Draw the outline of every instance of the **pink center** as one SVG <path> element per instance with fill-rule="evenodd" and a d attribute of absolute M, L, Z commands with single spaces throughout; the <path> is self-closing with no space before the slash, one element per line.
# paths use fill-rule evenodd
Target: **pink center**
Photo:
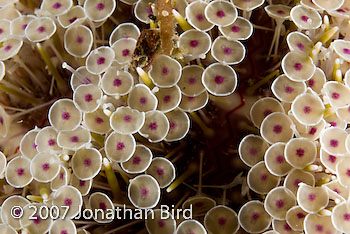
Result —
<path fill-rule="evenodd" d="M 221 217 L 218 219 L 218 224 L 221 226 L 225 225 L 227 220 L 225 219 L 227 218 Z"/>
<path fill-rule="evenodd" d="M 141 105 L 142 104 L 146 104 L 147 100 L 145 97 L 141 97 L 140 100 Z"/>
<path fill-rule="evenodd" d="M 350 169 L 347 169 L 346 174 L 346 175 L 350 177 Z"/>
<path fill-rule="evenodd" d="M 92 94 L 86 94 L 84 98 L 85 100 L 85 102 L 90 102 L 94 99 L 93 98 Z"/>
<path fill-rule="evenodd" d="M 346 48 L 344 48 L 343 51 L 345 54 L 350 54 L 350 49 Z"/>
<path fill-rule="evenodd" d="M 265 173 L 261 175 L 260 178 L 263 182 L 264 181 L 267 179 L 268 175 Z"/>
<path fill-rule="evenodd" d="M 16 170 L 16 174 L 19 176 L 25 175 L 24 174 L 25 170 L 23 169 L 25 168 L 19 168 Z"/>
<path fill-rule="evenodd" d="M 57 142 L 53 139 L 49 139 L 48 142 L 49 147 L 50 146 L 54 146 L 56 143 Z"/>
<path fill-rule="evenodd" d="M 337 157 L 332 155 L 329 155 L 329 158 L 328 158 L 331 163 L 335 163 L 337 159 Z"/>
<path fill-rule="evenodd" d="M 113 82 L 113 86 L 118 87 L 122 85 L 122 81 L 118 78 L 115 78 Z"/>
<path fill-rule="evenodd" d="M 276 157 L 276 161 L 278 164 L 282 164 L 284 161 L 284 157 L 281 155 L 279 155 Z"/>
<path fill-rule="evenodd" d="M 97 64 L 100 65 L 104 64 L 106 59 L 103 57 L 99 57 L 97 60 Z"/>
<path fill-rule="evenodd" d="M 171 96 L 167 95 L 165 96 L 164 96 L 163 100 L 166 104 L 167 103 L 171 101 Z"/>
<path fill-rule="evenodd" d="M 214 79 L 216 84 L 222 84 L 224 81 L 224 77 L 219 75 L 216 75 Z"/>
<path fill-rule="evenodd" d="M 4 33 L 3 32 L 3 29 L 1 27 L 0 29 L 0 34 Z"/>
<path fill-rule="evenodd" d="M 11 45 L 7 45 L 4 49 L 7 53 L 9 51 L 13 48 L 12 47 Z"/>
<path fill-rule="evenodd" d="M 99 209 L 103 209 L 101 210 L 106 211 L 107 207 L 105 203 L 104 202 L 100 202 L 99 205 Z"/>
<path fill-rule="evenodd" d="M 105 7 L 106 6 L 102 3 L 100 3 L 96 5 L 96 9 L 99 11 L 103 10 Z"/>
<path fill-rule="evenodd" d="M 29 24 L 23 24 L 22 26 L 22 30 L 25 30 L 28 25 Z"/>
<path fill-rule="evenodd" d="M 282 10 L 278 10 L 277 13 L 280 15 L 282 15 L 286 13 Z"/>
<path fill-rule="evenodd" d="M 339 99 L 340 95 L 339 93 L 335 92 L 332 93 L 332 98 L 335 99 Z"/>
<path fill-rule="evenodd" d="M 33 223 L 35 224 L 39 224 L 41 220 L 40 216 L 38 215 L 34 215 L 33 218 L 34 216 Z"/>
<path fill-rule="evenodd" d="M 139 165 L 141 161 L 141 158 L 137 156 L 136 155 L 133 159 L 133 161 L 132 161 L 134 165 Z"/>
<path fill-rule="evenodd" d="M 296 150 L 296 154 L 299 158 L 300 157 L 304 156 L 304 152 L 305 153 L 303 149 L 300 148 Z"/>
<path fill-rule="evenodd" d="M 84 181 L 80 180 L 79 182 L 79 186 L 82 187 L 84 187 L 86 183 L 86 181 Z"/>
<path fill-rule="evenodd" d="M 288 232 L 292 231 L 291 227 L 287 224 L 285 224 L 284 227 L 284 229 Z"/>
<path fill-rule="evenodd" d="M 310 17 L 305 16 L 301 16 L 301 20 L 305 22 L 307 22 L 309 18 Z"/>
<path fill-rule="evenodd" d="M 297 213 L 297 215 L 298 219 L 302 219 L 306 216 L 302 213 L 301 212 Z"/>
<path fill-rule="evenodd" d="M 336 147 L 338 146 L 338 140 L 333 139 L 331 140 L 330 141 L 330 146 L 335 148 Z"/>
<path fill-rule="evenodd" d="M 84 41 L 82 36 L 77 36 L 76 42 L 80 44 L 84 42 L 82 41 Z"/>
<path fill-rule="evenodd" d="M 104 122 L 102 118 L 98 117 L 95 119 L 96 123 L 100 124 Z"/>
<path fill-rule="evenodd" d="M 157 123 L 155 122 L 153 122 L 149 124 L 149 129 L 152 130 L 157 130 Z"/>
<path fill-rule="evenodd" d="M 146 8 L 147 15 L 148 14 L 153 14 L 152 8 L 150 7 Z"/>
<path fill-rule="evenodd" d="M 0 117 L 0 124 L 3 125 L 4 124 L 4 120 L 3 117 Z"/>
<path fill-rule="evenodd" d="M 295 89 L 289 86 L 286 86 L 285 88 L 285 92 L 289 94 L 293 92 L 294 90 Z"/>
<path fill-rule="evenodd" d="M 299 183 L 303 182 L 299 179 L 296 179 L 294 182 L 294 186 L 297 187 L 299 187 Z"/>
<path fill-rule="evenodd" d="M 275 204 L 277 206 L 275 207 L 282 208 L 284 205 L 284 201 L 280 199 L 281 200 L 277 200 Z"/>
<path fill-rule="evenodd" d="M 303 67 L 301 63 L 295 63 L 294 65 L 294 69 L 298 71 L 300 71 Z"/>
<path fill-rule="evenodd" d="M 337 189 L 334 189 L 332 190 L 338 194 L 342 193 Z"/>
<path fill-rule="evenodd" d="M 86 158 L 85 160 L 84 158 L 84 166 L 87 167 L 91 166 L 91 159 L 90 158 Z"/>
<path fill-rule="evenodd" d="M 77 17 L 72 17 L 74 18 L 69 19 L 69 23 L 72 23 L 77 20 Z"/>
<path fill-rule="evenodd" d="M 37 28 L 37 30 L 40 34 L 41 33 L 45 32 L 45 27 L 43 26 L 41 26 Z"/>
<path fill-rule="evenodd" d="M 196 17 L 198 21 L 203 21 L 204 20 L 204 16 L 202 14 L 198 14 Z"/>
<path fill-rule="evenodd" d="M 55 9 L 59 9 L 62 5 L 61 3 L 57 2 L 53 5 L 54 10 Z"/>
<path fill-rule="evenodd" d="M 158 226 L 161 228 L 163 228 L 165 226 L 165 222 L 163 220 L 159 220 L 158 222 Z"/>
<path fill-rule="evenodd" d="M 196 78 L 192 77 L 191 76 L 188 80 L 188 83 L 192 85 L 196 83 Z"/>
<path fill-rule="evenodd" d="M 123 119 L 125 123 L 126 122 L 130 122 L 131 120 L 131 116 L 129 115 L 125 115 Z"/>
<path fill-rule="evenodd" d="M 71 142 L 75 143 L 79 142 L 79 137 L 77 136 L 72 136 L 70 139 Z"/>
<path fill-rule="evenodd" d="M 225 12 L 221 10 L 219 10 L 218 12 L 217 10 L 216 16 L 220 18 L 225 17 Z"/>
<path fill-rule="evenodd" d="M 309 87 L 313 87 L 315 83 L 314 79 L 310 79 L 308 82 Z"/>
<path fill-rule="evenodd" d="M 269 109 L 266 109 L 263 113 L 264 117 L 265 117 L 272 113 L 273 112 Z"/>
<path fill-rule="evenodd" d="M 63 230 L 59 233 L 62 234 L 67 234 L 69 233 L 65 230 Z"/>
<path fill-rule="evenodd" d="M 254 156 L 257 154 L 257 149 L 252 147 L 251 149 L 250 147 L 249 153 Z"/>
<path fill-rule="evenodd" d="M 122 56 L 124 56 L 124 57 L 129 55 L 130 54 L 130 50 L 129 49 L 125 49 L 123 50 L 122 51 Z"/>
<path fill-rule="evenodd" d="M 231 29 L 232 32 L 236 33 L 240 31 L 240 27 L 238 26 L 232 26 Z"/>
<path fill-rule="evenodd" d="M 224 54 L 227 55 L 231 55 L 232 53 L 232 49 L 228 47 L 224 47 Z"/>
<path fill-rule="evenodd" d="M 72 204 L 72 199 L 68 198 L 67 197 L 64 201 L 64 205 L 67 206 L 71 206 Z"/>
<path fill-rule="evenodd" d="M 164 174 L 164 169 L 160 168 L 158 168 L 157 167 L 156 172 L 158 176 L 163 176 Z"/>
<path fill-rule="evenodd" d="M 46 163 L 42 164 L 42 170 L 45 171 L 49 170 L 50 168 L 50 164 L 49 163 Z"/>
<path fill-rule="evenodd" d="M 37 147 L 37 146 L 34 142 L 32 146 L 35 150 Z"/>
<path fill-rule="evenodd" d="M 332 127 L 336 127 L 337 125 L 337 123 L 335 122 L 329 122 Z"/>
<path fill-rule="evenodd" d="M 65 173 L 61 172 L 59 177 L 61 181 L 62 180 L 64 179 L 64 174 Z"/>
<path fill-rule="evenodd" d="M 251 217 L 254 221 L 258 220 L 260 216 L 259 213 L 255 212 L 254 211 Z"/>
<path fill-rule="evenodd" d="M 302 43 L 297 43 L 297 47 L 302 51 L 304 51 L 305 47 Z"/>
<path fill-rule="evenodd" d="M 63 120 L 69 120 L 70 116 L 69 112 L 63 112 L 61 117 L 62 117 Z"/>
<path fill-rule="evenodd" d="M 198 40 L 191 40 L 190 42 L 190 46 L 194 48 L 198 46 L 199 43 Z"/>
<path fill-rule="evenodd" d="M 149 192 L 147 188 L 142 188 L 141 191 L 141 195 L 143 196 L 147 196 Z"/>
<path fill-rule="evenodd" d="M 282 132 L 282 126 L 277 124 L 278 125 L 274 125 L 273 130 L 274 133 L 279 134 Z"/>
<path fill-rule="evenodd" d="M 309 114 L 311 111 L 312 110 L 310 106 L 305 106 L 303 110 L 303 111 L 305 114 Z"/>
<path fill-rule="evenodd" d="M 123 150 L 125 148 L 125 144 L 122 142 L 118 142 L 116 148 L 118 151 Z"/>
<path fill-rule="evenodd" d="M 163 67 L 162 70 L 162 75 L 168 75 L 169 71 L 170 70 L 166 67 Z"/>
<path fill-rule="evenodd" d="M 311 135 L 313 135 L 317 132 L 317 128 L 312 127 L 309 131 L 310 136 Z"/>
<path fill-rule="evenodd" d="M 323 226 L 319 224 L 318 223 L 315 227 L 316 231 L 319 232 L 323 232 Z"/>
<path fill-rule="evenodd" d="M 344 216 L 344 220 L 349 221 L 350 221 L 350 213 L 345 213 Z"/>
<path fill-rule="evenodd" d="M 308 198 L 310 201 L 314 201 L 316 199 L 316 195 L 314 193 L 310 193 L 308 196 Z"/>

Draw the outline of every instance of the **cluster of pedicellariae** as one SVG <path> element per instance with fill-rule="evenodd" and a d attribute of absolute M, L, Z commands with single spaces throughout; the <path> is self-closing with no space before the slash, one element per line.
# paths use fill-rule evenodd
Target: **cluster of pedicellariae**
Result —
<path fill-rule="evenodd" d="M 350 56 L 350 46 L 349 1 L 325 1 L 321 0 L 303 1 L 294 6 L 272 5 L 265 8 L 268 14 L 276 20 L 276 31 L 280 30 L 283 20 L 290 19 L 299 30 L 288 33 L 286 40 L 290 51 L 282 58 L 281 65 L 283 73 L 272 82 L 271 90 L 275 97 L 265 97 L 255 102 L 250 111 L 250 120 L 260 131 L 260 136 L 252 134 L 244 137 L 239 146 L 239 154 L 243 162 L 250 167 L 246 180 L 250 190 L 262 196 L 263 200 L 251 200 L 240 209 L 237 219 L 242 228 L 249 233 L 349 233 L 350 229 L 349 181 L 350 171 L 349 161 L 350 141 L 347 126 L 350 120 L 350 72 L 349 68 Z M 279 32 L 276 32 L 273 44 L 279 40 Z"/>
<path fill-rule="evenodd" d="M 3 137 L 10 135 L 16 121 L 30 112 L 51 104 L 48 115 L 49 126 L 31 129 L 21 139 L 18 153 L 10 156 L 0 153 L 1 173 L 6 182 L 3 187 L 5 198 L 1 207 L 1 233 L 49 233 L 54 234 L 89 233 L 84 226 L 76 228 L 80 221 L 72 220 L 84 207 L 105 212 L 126 202 L 128 207 L 145 209 L 155 207 L 159 204 L 162 187 L 172 191 L 188 176 L 199 170 L 200 180 L 197 194 L 184 202 L 183 208 L 196 203 L 206 204 L 193 212 L 196 217 L 205 215 L 204 225 L 194 219 L 183 221 L 177 226 L 174 217 L 160 220 L 159 209 L 155 220 L 147 220 L 146 227 L 149 233 L 207 233 L 206 228 L 210 233 L 236 232 L 239 228 L 235 213 L 232 209 L 223 205 L 217 206 L 214 200 L 201 193 L 201 182 L 203 154 L 200 155 L 200 166 L 191 163 L 189 170 L 173 182 L 176 173 L 173 163 L 165 157 L 153 157 L 152 143 L 181 141 L 190 130 L 190 116 L 202 129 L 205 135 L 212 136 L 214 131 L 209 129 L 195 112 L 205 107 L 211 95 L 226 96 L 233 93 L 237 86 L 237 74 L 231 66 L 242 62 L 246 53 L 245 46 L 239 41 L 248 39 L 252 35 L 253 27 L 249 20 L 252 10 L 263 5 L 264 1 L 231 1 L 216 0 L 209 3 L 204 1 L 177 1 L 169 2 L 143 0 L 122 2 L 133 6 L 135 17 L 151 30 L 142 31 L 132 22 L 121 23 L 113 15 L 117 4 L 116 0 L 79 0 L 76 6 L 72 0 L 42 0 L 38 9 L 34 9 L 36 1 L 24 1 L 9 0 L 1 1 L 0 38 L 0 73 L 3 84 L 2 88 L 14 97 L 32 104 L 33 108 L 10 115 L 4 106 L 0 106 L 0 132 Z M 20 88 L 7 81 L 17 67 L 21 67 L 32 85 L 41 90 L 65 93 L 66 87 L 63 68 L 71 72 L 70 85 L 73 92 L 73 99 L 65 98 L 38 105 L 25 80 L 16 80 Z M 36 68 L 36 60 L 27 60 L 33 48 L 38 50 L 52 79 L 43 81 L 42 70 Z M 59 219 L 41 219 L 42 206 L 58 207 L 55 213 Z M 104 24 L 111 21 L 116 25 L 108 40 L 104 40 Z M 94 218 L 97 223 L 104 224 L 113 222 L 99 212 L 100 216 Z M 13 206 L 22 207 L 24 215 L 18 219 L 12 212 Z M 118 185 L 117 171 L 128 185 L 126 190 Z M 153 41 L 157 48 L 143 48 L 149 41 Z M 36 206 L 35 219 L 30 218 L 32 206 Z M 212 39 L 211 33 L 218 30 L 221 36 Z M 174 30 L 173 16 L 177 20 L 178 30 Z M 105 233 L 114 233 L 124 227 L 118 227 Z M 167 41 L 163 34 L 173 30 Z M 105 191 L 90 193 L 91 188 Z M 172 44 L 167 52 L 166 41 Z M 244 17 L 238 16 L 238 8 Z M 170 22 L 170 26 L 161 26 Z M 69 207 L 67 214 L 64 207 Z M 85 65 L 79 66 L 82 60 Z M 63 41 L 62 49 L 59 42 Z"/>

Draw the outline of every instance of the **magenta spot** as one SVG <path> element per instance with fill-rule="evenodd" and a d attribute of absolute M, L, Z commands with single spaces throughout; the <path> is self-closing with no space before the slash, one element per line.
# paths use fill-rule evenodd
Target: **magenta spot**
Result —
<path fill-rule="evenodd" d="M 240 27 L 238 26 L 232 26 L 231 29 L 232 32 L 236 33 L 240 31 Z"/>
<path fill-rule="evenodd" d="M 302 219 L 306 216 L 302 213 L 300 212 L 298 214 L 297 212 L 297 217 L 298 219 Z"/>
<path fill-rule="evenodd" d="M 85 77 L 85 79 L 80 83 L 83 84 L 90 84 L 92 82 L 90 78 L 89 77 Z"/>
<path fill-rule="evenodd" d="M 317 132 L 317 128 L 312 127 L 309 131 L 310 136 L 311 135 L 313 135 Z"/>
<path fill-rule="evenodd" d="M 79 182 L 79 186 L 82 187 L 84 187 L 86 183 L 86 181 L 84 181 L 80 180 Z"/>
<path fill-rule="evenodd" d="M 195 47 L 197 47 L 199 43 L 198 40 L 191 40 L 190 42 L 190 46 L 194 48 Z"/>
<path fill-rule="evenodd" d="M 4 124 L 4 120 L 3 117 L 0 117 L 0 124 L 3 125 Z"/>
<path fill-rule="evenodd" d="M 86 158 L 85 160 L 84 158 L 84 166 L 87 167 L 91 166 L 92 161 L 91 160 L 90 158 Z"/>
<path fill-rule="evenodd" d="M 158 176 L 163 176 L 164 174 L 164 169 L 160 168 L 158 168 L 157 167 L 156 172 Z"/>
<path fill-rule="evenodd" d="M 15 213 L 18 217 L 22 212 L 21 209 L 15 209 Z"/>
<path fill-rule="evenodd" d="M 305 22 L 307 22 L 309 18 L 310 17 L 305 16 L 301 16 L 301 20 Z"/>
<path fill-rule="evenodd" d="M 23 24 L 22 26 L 22 30 L 25 30 L 28 24 Z"/>
<path fill-rule="evenodd" d="M 172 129 L 176 128 L 177 125 L 176 122 L 172 121 L 171 120 L 169 124 L 171 125 L 169 126 L 171 130 Z"/>
<path fill-rule="evenodd" d="M 308 196 L 308 198 L 310 201 L 314 201 L 316 199 L 316 195 L 314 193 L 310 193 Z"/>
<path fill-rule="evenodd" d="M 268 175 L 265 173 L 263 173 L 260 177 L 261 180 L 264 181 L 268 178 Z"/>
<path fill-rule="evenodd" d="M 3 32 L 3 29 L 1 27 L 0 29 L 0 34 L 4 33 Z"/>
<path fill-rule="evenodd" d="M 232 53 L 232 49 L 228 47 L 224 47 L 224 54 L 227 55 L 231 55 Z"/>
<path fill-rule="evenodd" d="M 303 182 L 299 179 L 296 179 L 293 184 L 294 184 L 295 187 L 299 187 L 299 183 Z"/>
<path fill-rule="evenodd" d="M 70 115 L 69 112 L 63 112 L 61 116 L 63 120 L 69 120 L 70 119 Z"/>
<path fill-rule="evenodd" d="M 265 117 L 272 113 L 273 112 L 269 109 L 266 109 L 263 113 L 264 117 Z"/>
<path fill-rule="evenodd" d="M 49 163 L 45 163 L 43 164 L 42 165 L 42 170 L 46 171 L 50 169 L 50 164 Z"/>
<path fill-rule="evenodd" d="M 218 84 L 222 84 L 224 81 L 224 77 L 219 75 L 216 75 L 214 79 L 215 83 Z"/>
<path fill-rule="evenodd" d="M 136 155 L 133 159 L 132 163 L 135 165 L 139 165 L 141 161 L 141 158 L 137 156 Z"/>
<path fill-rule="evenodd" d="M 32 146 L 35 150 L 37 147 L 37 146 L 34 142 Z"/>
<path fill-rule="evenodd" d="M 337 159 L 337 157 L 332 155 L 331 156 L 330 154 L 328 159 L 331 163 L 335 163 Z"/>
<path fill-rule="evenodd" d="M 343 9 L 337 9 L 336 11 L 340 13 L 344 13 L 347 12 Z"/>
<path fill-rule="evenodd" d="M 315 83 L 314 79 L 310 79 L 308 82 L 309 87 L 313 87 Z"/>
<path fill-rule="evenodd" d="M 300 71 L 303 67 L 301 63 L 295 63 L 294 65 L 294 69 L 298 71 Z"/>
<path fill-rule="evenodd" d="M 146 8 L 146 12 L 149 14 L 153 14 L 153 11 L 151 7 L 147 7 L 149 8 Z"/>
<path fill-rule="evenodd" d="M 319 224 L 318 223 L 315 227 L 317 232 L 323 232 L 323 226 Z"/>
<path fill-rule="evenodd" d="M 52 7 L 55 9 L 59 9 L 62 5 L 61 3 L 57 2 L 55 4 L 54 3 Z"/>
<path fill-rule="evenodd" d="M 221 226 L 225 225 L 227 220 L 225 219 L 227 218 L 221 217 L 218 219 L 218 224 Z"/>
<path fill-rule="evenodd" d="M 64 178 L 64 174 L 65 173 L 61 172 L 59 178 L 61 180 L 65 179 Z"/>
<path fill-rule="evenodd" d="M 130 115 L 125 115 L 123 118 L 124 122 L 130 122 L 132 118 L 131 117 Z"/>
<path fill-rule="evenodd" d="M 106 59 L 103 57 L 99 57 L 97 60 L 97 64 L 100 65 L 104 64 Z"/>
<path fill-rule="evenodd" d="M 158 220 L 158 225 L 161 229 L 162 228 L 165 226 L 165 222 L 162 220 Z"/>
<path fill-rule="evenodd" d="M 76 42 L 80 44 L 83 43 L 84 40 L 83 37 L 79 36 L 77 36 Z"/>
<path fill-rule="evenodd" d="M 40 216 L 38 215 L 34 215 L 33 218 L 34 218 L 33 221 L 34 224 L 39 224 L 41 220 Z"/>
<path fill-rule="evenodd" d="M 220 18 L 225 17 L 225 12 L 221 10 L 219 10 L 218 12 L 217 10 L 216 16 Z"/>
<path fill-rule="evenodd" d="M 54 146 L 56 143 L 57 142 L 53 139 L 49 139 L 48 142 L 49 147 L 50 146 Z"/>
<path fill-rule="evenodd" d="M 11 45 L 7 45 L 4 49 L 7 53 L 9 51 L 13 48 L 12 47 Z"/>
<path fill-rule="evenodd" d="M 286 14 L 285 13 L 285 11 L 281 10 L 279 10 L 276 12 L 280 15 Z"/>
<path fill-rule="evenodd" d="M 71 206 L 72 204 L 72 199 L 68 198 L 67 197 L 64 201 L 64 205 L 67 206 Z"/>
<path fill-rule="evenodd" d="M 72 136 L 70 139 L 71 142 L 75 143 L 79 142 L 79 137 L 77 136 Z"/>
<path fill-rule="evenodd" d="M 62 234 L 67 234 L 69 233 L 65 230 L 63 230 L 59 233 Z"/>
<path fill-rule="evenodd" d="M 166 104 L 167 103 L 171 101 L 171 96 L 167 95 L 165 96 L 164 96 L 163 100 Z"/>
<path fill-rule="evenodd" d="M 282 132 L 282 126 L 277 124 L 278 125 L 274 125 L 273 130 L 274 133 L 279 134 Z"/>
<path fill-rule="evenodd" d="M 198 14 L 196 17 L 198 21 L 203 21 L 204 19 L 204 18 L 203 14 Z"/>
<path fill-rule="evenodd" d="M 346 175 L 350 177 L 350 169 L 347 169 L 346 174 Z"/>
<path fill-rule="evenodd" d="M 146 104 L 147 100 L 147 98 L 143 97 L 140 98 L 140 103 L 142 104 Z"/>
<path fill-rule="evenodd" d="M 124 57 L 129 55 L 130 54 L 130 50 L 129 49 L 125 49 L 123 50 L 122 51 L 122 56 L 124 56 Z"/>
<path fill-rule="evenodd" d="M 188 79 L 188 83 L 192 85 L 196 83 L 197 79 L 193 77 L 191 77 Z"/>
<path fill-rule="evenodd" d="M 104 202 L 100 202 L 99 205 L 99 209 L 103 209 L 101 210 L 106 211 L 107 207 L 105 203 Z"/>
<path fill-rule="evenodd" d="M 304 156 L 305 151 L 302 149 L 300 148 L 296 150 L 296 154 L 299 158 L 300 157 Z"/>
<path fill-rule="evenodd" d="M 190 101 L 194 101 L 195 99 L 195 97 L 187 97 L 187 100 Z"/>
<path fill-rule="evenodd" d="M 332 127 L 336 127 L 337 125 L 337 123 L 335 122 L 329 122 Z"/>
<path fill-rule="evenodd" d="M 141 191 L 141 195 L 143 196 L 147 196 L 149 192 L 147 188 L 142 188 Z"/>
<path fill-rule="evenodd" d="M 277 200 L 275 204 L 277 206 L 275 207 L 282 208 L 284 205 L 284 201 L 280 199 L 278 200 Z"/>
<path fill-rule="evenodd" d="M 95 119 L 96 123 L 100 124 L 104 122 L 104 120 L 102 118 L 98 117 Z"/>
<path fill-rule="evenodd" d="M 122 142 L 118 142 L 116 148 L 118 151 L 123 150 L 125 148 L 125 144 Z"/>
<path fill-rule="evenodd" d="M 170 70 L 166 67 L 163 67 L 162 70 L 162 75 L 168 75 L 169 71 Z"/>
<path fill-rule="evenodd" d="M 152 130 L 157 130 L 157 126 L 158 127 L 156 122 L 151 122 L 149 125 L 149 129 Z"/>
<path fill-rule="evenodd" d="M 290 232 L 292 230 L 290 226 L 287 224 L 286 225 L 285 223 L 284 228 L 287 232 Z"/>
<path fill-rule="evenodd" d="M 305 47 L 302 43 L 297 43 L 297 47 L 302 51 L 304 51 Z"/>
<path fill-rule="evenodd" d="M 294 90 L 295 89 L 289 86 L 286 86 L 285 88 L 285 92 L 289 94 L 293 92 Z"/>
<path fill-rule="evenodd" d="M 338 194 L 342 193 L 337 189 L 332 190 Z"/>
<path fill-rule="evenodd" d="M 118 87 L 122 85 L 122 81 L 118 78 L 115 78 L 113 82 L 113 86 Z"/>
<path fill-rule="evenodd" d="M 251 219 L 253 219 L 255 221 L 259 219 L 260 217 L 259 213 L 255 212 L 254 211 L 251 217 Z"/>
<path fill-rule="evenodd" d="M 90 102 L 94 99 L 93 98 L 92 94 L 86 94 L 84 98 L 85 102 Z"/>
<path fill-rule="evenodd" d="M 254 156 L 257 154 L 257 149 L 252 147 L 252 148 L 249 149 L 249 153 Z"/>
<path fill-rule="evenodd" d="M 310 106 L 305 106 L 303 110 L 304 113 L 307 114 L 311 113 L 312 110 Z"/>
<path fill-rule="evenodd" d="M 350 49 L 346 48 L 344 48 L 343 51 L 345 54 L 350 54 Z"/>
<path fill-rule="evenodd" d="M 74 18 L 69 19 L 69 23 L 72 23 L 77 20 L 77 17 L 72 17 Z"/>
<path fill-rule="evenodd" d="M 330 141 L 330 146 L 333 147 L 337 147 L 338 145 L 338 140 L 333 139 L 331 140 Z"/>
<path fill-rule="evenodd" d="M 24 168 L 19 168 L 16 170 L 16 174 L 19 176 L 20 176 L 24 175 L 25 171 Z"/>
<path fill-rule="evenodd" d="M 37 30 L 40 34 L 41 33 L 45 32 L 45 27 L 43 26 L 41 26 L 37 28 Z"/>
<path fill-rule="evenodd" d="M 96 9 L 99 11 L 103 10 L 105 7 L 106 6 L 102 3 L 100 3 L 96 5 Z"/>
<path fill-rule="evenodd" d="M 279 155 L 276 157 L 276 161 L 278 164 L 282 164 L 284 161 L 284 157 L 281 155 Z"/>
<path fill-rule="evenodd" d="M 335 99 L 339 99 L 340 95 L 339 93 L 335 92 L 332 93 L 332 98 Z"/>
<path fill-rule="evenodd" d="M 350 221 L 350 213 L 345 213 L 344 216 L 344 220 L 349 221 Z"/>

